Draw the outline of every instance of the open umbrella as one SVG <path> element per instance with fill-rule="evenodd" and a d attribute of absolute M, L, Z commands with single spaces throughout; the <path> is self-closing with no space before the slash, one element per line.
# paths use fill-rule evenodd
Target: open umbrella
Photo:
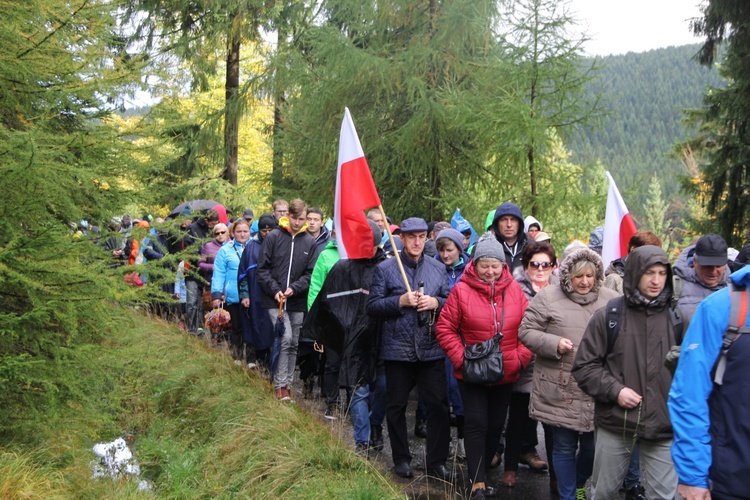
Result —
<path fill-rule="evenodd" d="M 281 345 L 281 339 L 285 332 L 284 317 L 284 313 L 283 309 L 284 305 L 284 298 L 279 303 L 277 319 L 274 328 L 274 341 L 269 362 L 269 367 L 272 374 L 276 371 Z"/>
<path fill-rule="evenodd" d="M 169 213 L 168 218 L 175 218 L 179 216 L 186 208 L 189 208 L 191 214 L 198 213 L 212 208 L 220 204 L 213 200 L 193 200 L 191 201 L 187 201 L 180 204 L 176 207 Z"/>

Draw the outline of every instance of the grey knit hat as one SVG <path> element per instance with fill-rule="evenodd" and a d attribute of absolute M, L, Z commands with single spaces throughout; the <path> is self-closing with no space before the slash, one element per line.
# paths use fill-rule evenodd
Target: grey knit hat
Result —
<path fill-rule="evenodd" d="M 502 246 L 492 234 L 487 233 L 479 239 L 474 248 L 473 259 L 475 262 L 483 258 L 493 258 L 505 262 L 505 253 Z"/>

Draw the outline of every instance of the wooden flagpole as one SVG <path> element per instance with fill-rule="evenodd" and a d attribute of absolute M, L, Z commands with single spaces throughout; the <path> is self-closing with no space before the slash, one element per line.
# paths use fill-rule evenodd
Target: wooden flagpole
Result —
<path fill-rule="evenodd" d="M 378 207 L 384 222 L 389 239 L 394 250 L 394 257 L 396 258 L 397 264 L 406 288 L 408 293 L 412 292 L 398 251 L 392 234 L 389 227 L 388 220 L 384 211 L 382 204 L 381 203 Z"/>

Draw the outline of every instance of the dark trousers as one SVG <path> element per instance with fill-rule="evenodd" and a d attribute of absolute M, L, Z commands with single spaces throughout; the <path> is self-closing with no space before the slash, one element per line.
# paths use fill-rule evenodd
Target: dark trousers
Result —
<path fill-rule="evenodd" d="M 426 468 L 430 470 L 444 464 L 447 459 L 450 439 L 449 410 L 446 388 L 447 384 L 443 359 L 425 362 L 411 362 L 385 361 L 387 396 L 386 414 L 394 464 L 411 461 L 406 420 L 406 410 L 411 390 L 416 384 L 427 408 Z"/>
<path fill-rule="evenodd" d="M 489 386 L 466 384 L 461 379 L 458 383 L 464 408 L 464 438 L 470 483 L 483 483 L 490 468 L 491 461 L 502 433 L 504 418 L 506 414 L 511 396 L 512 384 Z"/>
<path fill-rule="evenodd" d="M 531 394 L 527 393 L 513 392 L 510 398 L 507 427 L 506 425 L 506 443 L 504 455 L 505 460 L 504 471 L 517 471 L 518 467 L 518 462 L 520 455 L 525 453 L 534 452 L 538 443 L 537 432 L 537 422 L 529 417 L 528 408 Z"/>
<path fill-rule="evenodd" d="M 243 339 L 241 318 L 242 310 L 243 309 L 239 303 L 233 304 L 225 304 L 224 308 L 229 312 L 231 320 L 230 343 L 230 350 L 232 358 L 236 360 L 243 358 Z"/>
<path fill-rule="evenodd" d="M 339 404 L 340 385 L 339 384 L 339 374 L 341 362 L 340 354 L 331 349 L 326 349 L 325 367 L 323 381 L 323 385 L 327 406 L 335 405 Z"/>

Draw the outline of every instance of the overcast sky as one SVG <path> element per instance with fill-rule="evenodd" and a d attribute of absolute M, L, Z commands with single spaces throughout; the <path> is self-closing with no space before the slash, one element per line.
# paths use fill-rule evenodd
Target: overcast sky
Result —
<path fill-rule="evenodd" d="M 688 19 L 700 16 L 700 0 L 631 0 L 627 1 L 595 0 L 571 0 L 572 15 L 581 22 L 581 27 L 592 39 L 587 45 L 587 54 L 594 55 L 624 54 L 631 51 L 640 52 L 672 45 L 676 46 L 702 42 L 701 38 L 695 38 L 689 30 Z"/>

